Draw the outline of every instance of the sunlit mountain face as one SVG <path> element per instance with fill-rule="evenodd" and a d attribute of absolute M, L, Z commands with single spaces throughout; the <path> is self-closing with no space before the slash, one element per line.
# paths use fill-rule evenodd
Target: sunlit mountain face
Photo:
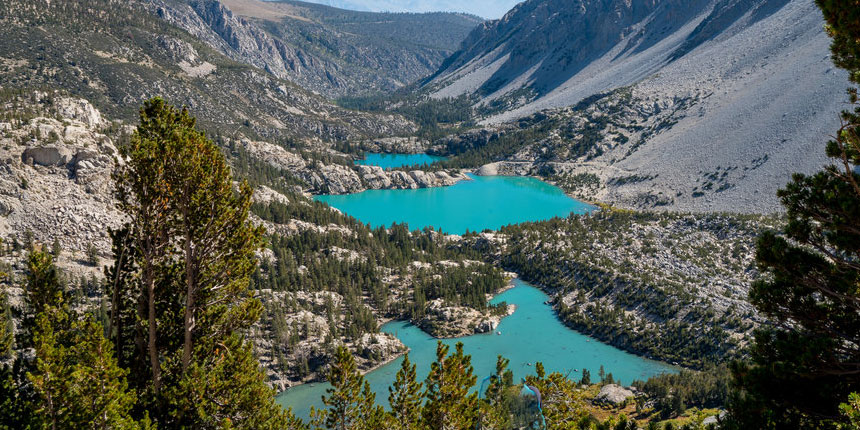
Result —
<path fill-rule="evenodd" d="M 397 12 L 430 12 L 439 11 L 462 12 L 473 14 L 489 19 L 498 19 L 520 1 L 516 0 L 474 0 L 465 2 L 454 0 L 305 0 L 311 2 L 345 9 L 380 12 L 386 11 Z"/>

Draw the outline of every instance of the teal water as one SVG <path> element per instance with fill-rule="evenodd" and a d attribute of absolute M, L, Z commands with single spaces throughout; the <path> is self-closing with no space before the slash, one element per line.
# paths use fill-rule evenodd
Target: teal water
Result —
<path fill-rule="evenodd" d="M 569 197 L 559 188 L 531 177 L 489 176 L 469 176 L 472 180 L 460 182 L 452 186 L 406 190 L 368 190 L 360 193 L 344 195 L 323 195 L 314 197 L 372 226 L 387 226 L 395 222 L 407 222 L 410 229 L 422 229 L 428 226 L 439 228 L 448 233 L 461 234 L 468 230 L 473 231 L 494 230 L 508 224 L 549 219 L 555 216 L 567 216 L 572 212 L 581 214 L 592 210 L 592 206 Z"/>
<path fill-rule="evenodd" d="M 534 363 L 541 360 L 547 372 L 557 371 L 568 375 L 572 379 L 579 379 L 583 368 L 588 368 L 595 381 L 601 365 L 617 379 L 628 385 L 633 379 L 644 379 L 657 374 L 677 371 L 669 365 L 633 355 L 592 339 L 564 326 L 556 316 L 551 306 L 544 302 L 549 298 L 541 290 L 515 279 L 515 287 L 493 298 L 494 303 L 502 301 L 517 305 L 516 313 L 502 320 L 497 330 L 500 334 L 483 334 L 443 341 L 453 346 L 457 341 L 464 342 L 464 352 L 472 356 L 472 363 L 480 385 L 480 380 L 494 373 L 497 355 L 502 355 L 510 360 L 509 369 L 513 371 L 515 381 L 534 372 Z M 413 325 L 399 320 L 382 326 L 382 332 L 395 334 L 410 350 L 410 360 L 417 364 L 417 375 L 422 382 L 429 372 L 430 365 L 435 359 L 436 340 Z M 322 408 L 321 397 L 329 386 L 326 382 L 310 385 L 302 385 L 291 389 L 278 396 L 278 403 L 291 408 L 299 416 L 307 420 L 311 406 Z M 376 395 L 377 402 L 387 407 L 388 387 L 393 381 L 403 359 L 398 359 L 365 375 Z"/>
<path fill-rule="evenodd" d="M 383 169 L 419 165 L 430 164 L 444 159 L 444 157 L 434 156 L 422 153 L 418 154 L 392 154 L 366 153 L 364 160 L 356 160 L 354 164 L 361 165 L 373 165 L 382 167 Z"/>

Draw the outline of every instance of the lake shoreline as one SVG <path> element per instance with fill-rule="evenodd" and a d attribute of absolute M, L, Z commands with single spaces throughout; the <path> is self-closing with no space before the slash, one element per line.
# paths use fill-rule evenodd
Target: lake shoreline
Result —
<path fill-rule="evenodd" d="M 517 312 L 503 321 L 496 332 L 449 339 L 436 339 L 408 321 L 394 320 L 381 328 L 382 332 L 394 335 L 409 348 L 410 361 L 416 363 L 419 379 L 426 375 L 435 359 L 436 344 L 440 341 L 450 346 L 462 341 L 465 353 L 471 356 L 475 374 L 486 376 L 494 372 L 497 355 L 510 359 L 509 369 L 513 371 L 515 379 L 533 374 L 535 361 L 543 362 L 548 372 L 578 372 L 585 368 L 595 374 L 601 365 L 624 384 L 666 372 L 674 373 L 679 370 L 666 363 L 649 360 L 595 340 L 563 323 L 548 302 L 549 296 L 539 287 L 515 278 L 511 281 L 515 288 L 507 288 L 495 296 L 494 303 L 503 301 L 517 305 Z M 279 394 L 279 404 L 291 407 L 297 415 L 307 414 L 310 407 L 320 407 L 320 396 L 329 385 L 300 387 L 290 394 Z M 372 371 L 362 372 L 385 408 L 386 391 L 396 376 L 398 365 L 385 366 L 398 358 L 401 354 L 377 365 Z"/>
<path fill-rule="evenodd" d="M 395 361 L 399 358 L 409 353 L 411 349 L 404 344 L 405 350 L 391 356 L 366 369 L 358 369 L 363 376 Z M 518 286 L 513 281 L 520 278 L 517 273 L 516 276 L 512 277 L 506 285 L 500 289 L 489 298 L 488 302 L 498 296 Z M 297 383 L 278 393 L 280 395 L 294 388 L 305 385 L 327 382 L 324 377 Z M 415 325 L 413 322 L 407 319 L 387 318 L 383 318 L 377 321 L 380 327 L 392 322 L 401 322 Z M 421 331 L 438 340 L 449 340 L 468 337 L 478 334 L 488 334 L 486 333 L 474 333 L 451 337 L 443 337 L 433 336 L 423 330 Z M 500 322 L 515 313 L 517 309 L 517 304 L 508 304 L 508 313 L 500 318 Z"/>
<path fill-rule="evenodd" d="M 660 362 L 677 369 L 692 370 L 701 370 L 679 364 L 675 362 L 670 362 L 665 359 L 627 346 L 622 343 L 615 340 L 602 337 L 595 334 L 594 332 L 578 326 L 563 318 L 558 311 L 558 306 L 553 296 L 559 289 L 549 287 L 540 283 L 518 278 L 523 282 L 525 282 L 543 292 L 549 297 L 550 302 L 554 315 L 563 325 L 572 330 L 603 344 L 608 345 L 636 356 L 653 361 Z"/>

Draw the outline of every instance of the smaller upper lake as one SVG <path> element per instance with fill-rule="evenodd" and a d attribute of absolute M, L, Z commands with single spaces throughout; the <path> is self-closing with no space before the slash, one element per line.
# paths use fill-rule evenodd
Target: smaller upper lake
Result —
<path fill-rule="evenodd" d="M 365 159 L 356 160 L 354 164 L 361 165 L 370 165 L 379 166 L 384 169 L 418 165 L 419 166 L 426 164 L 428 165 L 444 159 L 444 157 L 434 156 L 423 153 L 415 154 L 397 154 L 365 153 Z"/>
<path fill-rule="evenodd" d="M 368 190 L 360 193 L 344 195 L 323 195 L 314 197 L 374 227 L 390 225 L 394 223 L 407 223 L 410 229 L 420 229 L 431 226 L 453 234 L 462 234 L 467 230 L 472 231 L 495 230 L 505 225 L 523 222 L 545 220 L 557 216 L 565 217 L 572 213 L 582 214 L 592 210 L 592 206 L 569 197 L 559 188 L 532 177 L 486 176 L 470 176 L 471 180 L 462 181 L 452 186 L 404 190 Z"/>

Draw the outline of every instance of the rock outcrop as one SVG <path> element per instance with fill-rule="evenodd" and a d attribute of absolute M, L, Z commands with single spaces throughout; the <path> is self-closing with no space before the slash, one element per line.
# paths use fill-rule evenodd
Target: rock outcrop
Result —
<path fill-rule="evenodd" d="M 76 258 L 82 260 L 87 247 L 94 246 L 100 255 L 107 257 L 111 248 L 107 230 L 120 226 L 122 219 L 113 200 L 111 176 L 117 151 L 113 143 L 114 135 L 109 135 L 102 127 L 106 125 L 98 111 L 85 100 L 55 96 L 51 104 L 36 104 L 31 108 L 41 113 L 27 120 L 17 123 L 8 123 L 0 138 L 0 237 L 22 240 L 26 236 L 39 243 L 50 245 L 56 241 L 72 260 L 65 258 L 59 259 L 72 273 L 90 272 L 90 268 L 75 263 Z M 36 99 L 50 98 L 46 93 L 36 94 Z"/>
<path fill-rule="evenodd" d="M 367 189 L 414 189 L 447 186 L 453 185 L 462 180 L 470 180 L 464 172 L 456 171 L 444 171 L 426 172 L 419 170 L 410 171 L 394 170 L 385 170 L 378 166 L 369 166 L 365 165 L 351 166 L 313 162 L 303 159 L 301 155 L 289 151 L 279 146 L 260 141 L 242 140 L 240 143 L 248 152 L 274 166 L 286 170 L 305 182 L 311 192 L 326 194 L 345 194 L 361 192 Z"/>
<path fill-rule="evenodd" d="M 429 302 L 425 310 L 426 314 L 417 324 L 421 329 L 437 338 L 450 338 L 461 337 L 479 333 L 489 333 L 496 329 L 504 316 L 511 315 L 516 310 L 515 305 L 509 305 L 505 315 L 498 315 L 479 311 L 471 308 L 460 306 L 454 306 L 446 304 L 443 299 L 436 299 Z"/>
<path fill-rule="evenodd" d="M 462 180 L 469 180 L 468 176 L 461 172 L 453 172 L 451 173 L 443 171 L 431 172 L 426 172 L 419 170 L 408 171 L 392 170 L 385 170 L 378 166 L 371 166 L 361 165 L 357 167 L 359 176 L 361 177 L 370 189 L 408 189 L 427 188 L 453 185 Z"/>
<path fill-rule="evenodd" d="M 255 337 L 255 345 L 260 361 L 267 373 L 269 382 L 276 390 L 281 391 L 297 384 L 321 379 L 323 375 L 320 371 L 325 370 L 319 363 L 327 363 L 336 345 L 343 345 L 351 350 L 361 371 L 368 371 L 382 364 L 389 362 L 408 350 L 394 335 L 383 333 L 366 333 L 359 338 L 352 341 L 335 340 L 329 339 L 331 321 L 321 315 L 326 305 L 338 310 L 343 304 L 344 298 L 337 293 L 321 291 L 312 293 L 304 292 L 287 293 L 263 290 L 260 297 L 266 304 L 267 309 L 279 309 L 282 320 L 278 322 L 280 327 L 301 327 L 308 335 L 300 340 L 291 342 L 289 338 L 282 338 L 288 334 L 277 330 L 273 333 L 265 332 L 262 322 L 254 327 Z M 300 308 L 289 307 L 287 303 L 299 304 Z M 319 371 L 311 370 L 312 366 Z"/>
<path fill-rule="evenodd" d="M 635 397 L 635 392 L 615 384 L 608 384 L 603 386 L 594 400 L 594 404 L 599 404 L 613 406 L 618 406 L 622 405 L 631 398 Z"/>
<path fill-rule="evenodd" d="M 366 152 L 383 153 L 403 153 L 412 154 L 426 152 L 430 146 L 428 141 L 417 137 L 391 137 L 374 139 L 361 144 L 361 146 Z"/>

